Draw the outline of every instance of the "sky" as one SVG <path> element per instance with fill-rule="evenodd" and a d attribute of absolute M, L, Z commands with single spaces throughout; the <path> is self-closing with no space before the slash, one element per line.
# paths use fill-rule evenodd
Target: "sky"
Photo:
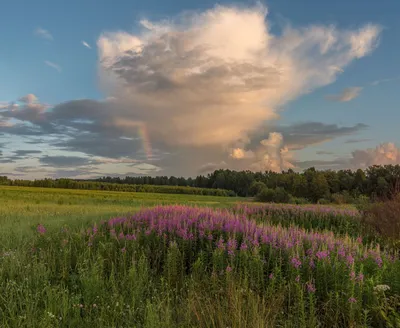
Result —
<path fill-rule="evenodd" d="M 208 1 L 139 1 L 73 0 L 61 2 L 46 0 L 13 0 L 2 3 L 0 67 L 0 175 L 31 179 L 49 177 L 93 178 L 101 176 L 156 175 L 194 176 L 208 173 L 218 168 L 260 171 L 300 170 L 313 166 L 319 169 L 355 169 L 377 164 L 400 164 L 400 132 L 398 128 L 400 95 L 400 22 L 397 18 L 400 7 L 399 0 L 358 0 L 348 1 L 288 0 L 220 2 Z"/>

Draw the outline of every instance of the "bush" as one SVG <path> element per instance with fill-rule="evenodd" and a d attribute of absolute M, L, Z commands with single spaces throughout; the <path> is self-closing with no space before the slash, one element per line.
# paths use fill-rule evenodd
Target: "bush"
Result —
<path fill-rule="evenodd" d="M 290 197 L 291 195 L 283 188 L 279 187 L 275 189 L 275 193 L 274 202 L 279 203 L 287 203 L 290 201 Z"/>
<path fill-rule="evenodd" d="M 321 205 L 326 205 L 331 203 L 328 199 L 324 198 L 320 198 L 322 199 L 319 199 L 317 203 Z"/>
<path fill-rule="evenodd" d="M 265 187 L 257 194 L 256 199 L 257 201 L 264 202 L 284 203 L 288 203 L 291 199 L 292 198 L 290 194 L 283 188 L 279 187 L 275 189 L 272 189 Z"/>
<path fill-rule="evenodd" d="M 249 189 L 249 196 L 255 196 L 259 194 L 262 190 L 266 188 L 266 185 L 262 182 L 258 181 L 254 181 L 251 185 Z"/>
<path fill-rule="evenodd" d="M 291 204 L 295 204 L 299 205 L 304 204 L 308 204 L 311 202 L 305 198 L 301 197 L 295 197 L 291 196 L 289 200 L 290 205 Z"/>
<path fill-rule="evenodd" d="M 336 193 L 332 194 L 331 198 L 332 202 L 339 205 L 342 204 L 351 204 L 355 202 L 355 199 L 350 195 L 348 191 L 342 191 L 344 192 Z"/>
<path fill-rule="evenodd" d="M 266 187 L 263 189 L 257 194 L 256 199 L 257 201 L 264 202 L 273 202 L 275 197 L 275 191 L 272 189 Z"/>
<path fill-rule="evenodd" d="M 387 239 L 400 247 L 400 194 L 392 200 L 376 203 L 370 205 L 366 205 L 362 211 L 362 220 L 364 224 L 371 228 L 381 236 Z"/>

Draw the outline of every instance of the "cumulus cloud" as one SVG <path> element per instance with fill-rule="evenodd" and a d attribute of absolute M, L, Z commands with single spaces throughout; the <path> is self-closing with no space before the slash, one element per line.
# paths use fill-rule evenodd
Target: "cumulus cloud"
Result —
<path fill-rule="evenodd" d="M 27 94 L 27 95 L 20 98 L 19 101 L 27 104 L 31 104 L 37 101 L 37 97 L 33 94 Z"/>
<path fill-rule="evenodd" d="M 326 96 L 327 99 L 340 102 L 347 102 L 352 100 L 358 97 L 362 89 L 361 87 L 348 87 L 350 88 L 345 88 L 340 94 L 334 95 L 330 95 Z"/>
<path fill-rule="evenodd" d="M 229 167 L 279 170 L 290 167 L 290 136 L 287 141 L 284 133 L 264 128 L 279 118 L 279 112 L 286 103 L 319 87 L 332 83 L 351 62 L 372 52 L 376 46 L 381 28 L 370 24 L 354 30 L 340 30 L 333 26 L 313 25 L 302 28 L 286 27 L 277 35 L 271 32 L 266 8 L 261 6 L 246 8 L 217 6 L 212 9 L 199 13 L 182 15 L 168 21 L 154 22 L 147 20 L 141 20 L 142 32 L 135 34 L 124 32 L 106 32 L 98 38 L 100 84 L 107 97 L 105 101 L 77 100 L 57 105 L 50 111 L 31 116 L 14 113 L 39 127 L 44 135 L 63 131 L 64 137 L 52 144 L 60 149 L 80 151 L 88 155 L 103 156 L 111 158 L 153 158 L 166 172 L 192 170 L 211 163 L 226 163 Z M 255 134 L 261 138 L 255 142 L 251 138 Z"/>
<path fill-rule="evenodd" d="M 383 143 L 374 148 L 360 149 L 354 151 L 347 157 L 340 157 L 330 160 L 318 160 L 296 161 L 293 163 L 299 168 L 306 168 L 314 166 L 319 169 L 339 169 L 348 168 L 353 169 L 362 168 L 364 169 L 373 165 L 393 165 L 400 164 L 400 149 L 392 142 L 386 142 L 388 143 Z"/>
<path fill-rule="evenodd" d="M 39 27 L 40 28 L 38 28 L 34 30 L 34 34 L 39 37 L 49 40 L 53 41 L 53 37 L 51 33 L 47 30 Z"/>
<path fill-rule="evenodd" d="M 91 49 L 91 47 L 86 41 L 82 41 L 82 45 L 89 49 Z"/>
<path fill-rule="evenodd" d="M 363 150 L 357 150 L 352 152 L 352 157 L 351 162 L 354 167 L 361 167 L 365 168 L 369 166 L 374 165 L 400 164 L 400 151 L 398 147 L 392 142 L 383 143 L 375 148 L 371 148 Z"/>
<path fill-rule="evenodd" d="M 284 170 L 291 169 L 295 167 L 291 162 L 292 158 L 292 155 L 284 144 L 283 137 L 281 133 L 273 132 L 269 134 L 267 139 L 261 140 L 260 145 L 255 151 L 255 156 L 256 160 L 254 162 L 251 166 L 252 169 L 258 171 L 273 171 L 278 172 Z"/>
<path fill-rule="evenodd" d="M 53 62 L 47 60 L 43 62 L 48 66 L 53 68 L 59 72 L 61 72 L 62 68 L 61 70 L 61 66 Z"/>

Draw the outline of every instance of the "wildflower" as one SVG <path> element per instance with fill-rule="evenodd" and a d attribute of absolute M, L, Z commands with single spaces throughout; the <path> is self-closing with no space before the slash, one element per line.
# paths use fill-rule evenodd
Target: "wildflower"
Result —
<path fill-rule="evenodd" d="M 39 224 L 37 227 L 37 232 L 42 235 L 46 233 L 47 230 L 46 229 L 42 224 Z"/>
<path fill-rule="evenodd" d="M 118 236 L 118 240 L 119 238 L 120 240 L 125 238 L 124 233 L 122 232 L 120 232 Z"/>
<path fill-rule="evenodd" d="M 326 251 L 319 251 L 316 253 L 316 257 L 320 260 L 328 258 L 329 254 L 329 251 L 325 250 Z"/>
<path fill-rule="evenodd" d="M 125 253 L 126 252 L 126 248 L 124 246 L 121 250 L 122 253 Z"/>
<path fill-rule="evenodd" d="M 357 278 L 357 279 L 359 282 L 363 282 L 364 278 L 364 277 L 363 273 L 360 272 Z"/>
<path fill-rule="evenodd" d="M 221 237 L 218 242 L 217 244 L 217 248 L 221 250 L 225 250 L 225 247 L 223 238 Z"/>
<path fill-rule="evenodd" d="M 315 268 L 315 264 L 312 258 L 311 260 L 310 258 L 309 265 L 311 268 Z"/>
<path fill-rule="evenodd" d="M 247 250 L 248 247 L 246 243 L 244 242 L 243 241 L 240 247 L 240 250 L 245 251 L 243 250 Z"/>
<path fill-rule="evenodd" d="M 391 289 L 390 288 L 388 285 L 378 285 L 373 288 L 375 292 L 384 292 Z"/>
<path fill-rule="evenodd" d="M 291 262 L 293 266 L 297 269 L 301 266 L 302 263 L 301 262 L 297 257 L 293 258 L 292 258 Z"/>
<path fill-rule="evenodd" d="M 229 266 L 229 264 L 226 268 L 226 272 L 228 272 L 228 273 L 232 271 L 232 267 Z"/>
<path fill-rule="evenodd" d="M 350 297 L 348 300 L 349 303 L 356 303 L 357 301 L 354 297 Z"/>
<path fill-rule="evenodd" d="M 300 282 L 300 276 L 298 275 L 295 279 L 296 282 Z"/>
<path fill-rule="evenodd" d="M 351 280 L 354 280 L 356 275 L 354 271 L 352 271 L 349 276 L 350 276 Z"/>
<path fill-rule="evenodd" d="M 381 267 L 383 262 L 381 258 L 382 257 L 377 257 L 376 256 L 375 261 L 379 267 Z"/>
<path fill-rule="evenodd" d="M 310 282 L 309 281 L 306 285 L 307 287 L 307 291 L 310 293 L 315 293 L 316 289 L 314 285 Z"/>
<path fill-rule="evenodd" d="M 274 277 L 274 274 L 272 273 L 269 274 L 269 278 L 271 281 Z"/>
<path fill-rule="evenodd" d="M 354 257 L 353 259 L 352 255 L 349 254 L 346 258 L 346 260 L 348 264 L 348 265 L 352 265 L 354 262 Z"/>

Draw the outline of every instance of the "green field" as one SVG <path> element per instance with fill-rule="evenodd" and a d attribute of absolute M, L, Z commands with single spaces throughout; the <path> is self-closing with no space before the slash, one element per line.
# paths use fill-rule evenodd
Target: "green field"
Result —
<path fill-rule="evenodd" d="M 275 327 L 400 327 L 400 264 L 398 251 L 384 251 L 371 242 L 375 236 L 366 237 L 356 209 L 313 205 L 256 204 L 245 198 L 53 189 L 41 188 L 0 187 L 0 328 L 94 327 L 99 328 L 145 327 L 149 328 L 202 327 L 212 328 Z M 149 209 L 155 205 L 172 205 Z"/>
<path fill-rule="evenodd" d="M 237 197 L 227 197 L 192 195 L 149 193 L 138 193 L 60 189 L 25 187 L 12 187 L 0 186 L 0 244 L 4 248 L 12 247 L 20 244 L 22 240 L 31 234 L 32 229 L 40 223 L 45 225 L 51 229 L 56 229 L 66 225 L 73 227 L 86 227 L 91 223 L 102 220 L 106 220 L 112 217 L 128 215 L 143 207 L 153 206 L 159 204 L 165 205 L 170 204 L 190 204 L 199 206 L 220 207 L 226 207 L 238 202 L 246 201 L 248 199 Z"/>

